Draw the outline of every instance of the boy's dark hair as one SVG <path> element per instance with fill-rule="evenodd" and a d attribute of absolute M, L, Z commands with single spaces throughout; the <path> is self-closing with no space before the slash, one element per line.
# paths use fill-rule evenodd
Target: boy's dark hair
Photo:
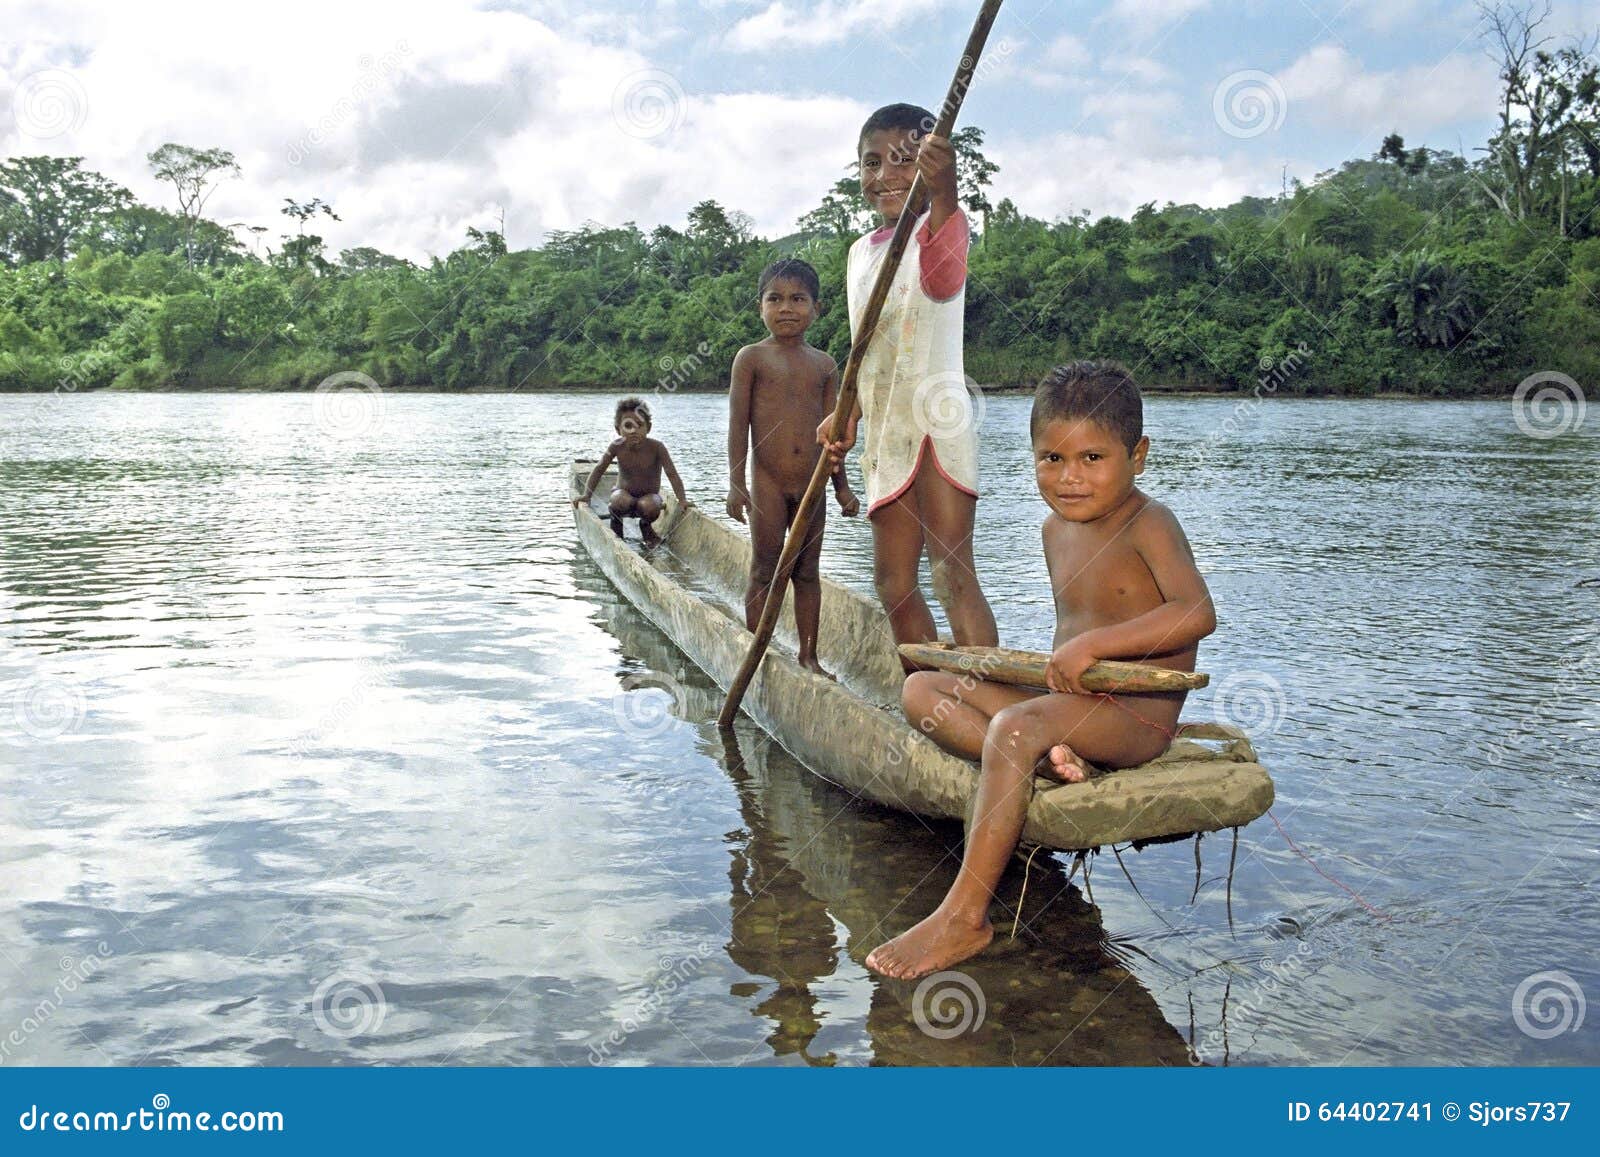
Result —
<path fill-rule="evenodd" d="M 628 413 L 634 413 L 643 418 L 647 426 L 654 424 L 649 404 L 637 396 L 630 396 L 619 401 L 616 406 L 614 421 L 614 427 L 620 427 L 623 416 Z"/>
<path fill-rule="evenodd" d="M 780 278 L 794 280 L 802 284 L 810 294 L 814 302 L 820 298 L 820 279 L 815 269 L 806 261 L 795 258 L 786 258 L 772 262 L 761 273 L 758 282 L 758 299 L 763 295 L 771 282 Z"/>
<path fill-rule="evenodd" d="M 1044 424 L 1053 420 L 1093 420 L 1117 436 L 1131 453 L 1142 436 L 1142 400 L 1140 391 L 1129 370 L 1117 361 L 1082 360 L 1055 367 L 1036 388 L 1030 424 L 1030 436 L 1036 436 Z"/>
<path fill-rule="evenodd" d="M 873 132 L 899 130 L 914 131 L 919 138 L 932 132 L 937 123 L 936 118 L 926 109 L 912 104 L 898 103 L 884 106 L 872 113 L 863 125 L 858 136 L 858 155 L 864 139 Z"/>

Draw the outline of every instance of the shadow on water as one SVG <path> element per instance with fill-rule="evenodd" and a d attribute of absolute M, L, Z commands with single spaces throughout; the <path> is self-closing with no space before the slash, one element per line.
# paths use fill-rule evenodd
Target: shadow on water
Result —
<path fill-rule="evenodd" d="M 1025 897 L 1020 859 L 1001 883 L 993 913 L 1000 935 L 983 956 L 924 984 L 879 979 L 861 966 L 869 951 L 937 905 L 960 859 L 961 826 L 902 814 L 856 798 L 813 774 L 752 723 L 742 718 L 731 732 L 714 727 L 723 693 L 633 608 L 620 602 L 605 607 L 602 618 L 628 658 L 626 676 L 637 679 L 639 663 L 682 684 L 682 714 L 700 732 L 696 747 L 722 767 L 736 793 L 743 829 L 729 834 L 729 958 L 750 980 L 733 983 L 730 995 L 771 1026 L 765 1041 L 774 1057 L 824 1066 L 836 1063 L 997 1065 L 1001 1064 L 1190 1065 L 1188 1044 L 1109 942 L 1099 914 L 1054 855 L 1038 855 L 1029 870 Z M 865 1041 L 830 1022 L 845 1019 L 860 1021 L 863 1005 Z M 1009 927 L 1020 899 L 1025 904 L 1014 940 Z"/>

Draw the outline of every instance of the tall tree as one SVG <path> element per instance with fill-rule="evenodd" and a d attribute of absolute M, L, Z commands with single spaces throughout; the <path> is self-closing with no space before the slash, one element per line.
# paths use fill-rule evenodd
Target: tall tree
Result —
<path fill-rule="evenodd" d="M 63 262 L 75 244 L 92 236 L 112 214 L 132 203 L 131 193 L 98 173 L 81 168 L 82 158 L 34 156 L 9 159 L 0 164 L 0 259 L 10 265 L 41 261 Z"/>
<path fill-rule="evenodd" d="M 185 255 L 190 269 L 194 267 L 196 258 L 194 239 L 197 225 L 202 216 L 206 202 L 223 180 L 239 176 L 240 171 L 231 152 L 220 148 L 200 149 L 169 142 L 148 155 L 147 160 L 158 179 L 171 182 L 176 190 L 180 213 L 185 223 Z"/>
<path fill-rule="evenodd" d="M 799 218 L 797 222 L 800 229 L 805 232 L 850 240 L 871 227 L 871 214 L 862 196 L 859 177 L 849 176 L 836 181 L 819 206 Z"/>
<path fill-rule="evenodd" d="M 1552 50 L 1553 38 L 1541 31 L 1552 12 L 1551 0 L 1491 3 L 1478 0 L 1489 54 L 1498 66 L 1502 89 L 1499 114 L 1500 128 L 1485 149 L 1493 182 L 1485 189 L 1507 218 L 1520 221 L 1537 212 L 1557 218 L 1564 234 L 1570 169 L 1574 155 L 1587 156 L 1586 144 L 1600 164 L 1600 147 L 1595 146 L 1595 119 L 1600 110 L 1600 74 L 1593 56 L 1594 38 Z"/>
<path fill-rule="evenodd" d="M 981 230 L 987 232 L 989 213 L 993 207 L 987 194 L 993 175 L 999 171 L 999 166 L 986 158 L 980 150 L 985 138 L 983 130 L 975 126 L 967 126 L 954 133 L 951 138 L 951 143 L 956 152 L 958 161 L 958 197 L 966 210 L 979 216 Z"/>
<path fill-rule="evenodd" d="M 343 220 L 333 210 L 332 206 L 318 197 L 302 204 L 286 197 L 282 213 L 297 221 L 297 235 L 292 238 L 286 236 L 282 256 L 286 263 L 297 268 L 310 264 L 325 272 L 328 266 L 322 255 L 325 241 L 318 235 L 305 233 L 306 224 L 319 214 L 335 221 Z"/>

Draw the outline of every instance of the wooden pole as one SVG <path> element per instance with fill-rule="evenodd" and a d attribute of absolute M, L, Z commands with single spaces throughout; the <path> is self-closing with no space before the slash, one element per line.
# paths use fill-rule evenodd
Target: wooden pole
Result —
<path fill-rule="evenodd" d="M 781 553 L 748 654 L 733 681 L 718 720 L 719 726 L 731 727 L 750 682 L 770 642 L 801 547 L 807 538 L 810 523 L 823 499 L 823 486 L 833 471 L 825 450 L 819 458 Z M 857 399 L 859 370 L 916 223 L 923 194 L 923 180 L 919 171 L 913 182 L 867 303 L 848 356 L 833 416 L 832 440 L 838 440 Z M 1003 0 L 984 0 L 931 134 L 948 138 L 971 82 L 991 28 Z"/>
<path fill-rule="evenodd" d="M 907 643 L 898 645 L 899 654 L 918 667 L 971 675 L 984 680 L 1029 688 L 1047 689 L 1046 674 L 1050 655 L 995 647 L 969 646 L 959 647 L 942 643 Z M 1091 692 L 1116 693 L 1157 693 L 1195 690 L 1209 685 L 1209 676 L 1203 673 L 1184 672 L 1151 665 L 1111 660 L 1101 660 L 1089 668 L 1081 678 L 1082 685 Z"/>

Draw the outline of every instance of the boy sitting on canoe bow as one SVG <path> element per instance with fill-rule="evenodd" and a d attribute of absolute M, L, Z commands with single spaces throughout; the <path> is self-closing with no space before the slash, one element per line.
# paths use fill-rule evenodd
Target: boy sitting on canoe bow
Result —
<path fill-rule="evenodd" d="M 1133 483 L 1144 468 L 1149 442 L 1143 435 L 1141 394 L 1128 371 L 1111 362 L 1077 362 L 1054 369 L 1037 390 L 1032 411 L 1031 436 L 1037 486 L 1050 511 L 1043 525 L 1043 548 L 1055 598 L 1057 624 L 1045 693 L 943 672 L 915 672 L 903 686 L 903 704 L 908 719 L 946 749 L 968 759 L 981 759 L 981 774 L 958 877 L 934 914 L 869 954 L 866 966 L 886 976 L 909 979 L 944 969 L 981 951 L 994 936 L 987 914 L 991 898 L 1024 827 L 1035 775 L 1076 784 L 1090 775 L 1090 763 L 1117 769 L 1147 762 L 1163 753 L 1173 739 L 1185 693 L 1095 695 L 1085 692 L 1079 678 L 1100 659 L 1128 659 L 1188 672 L 1195 669 L 1198 642 L 1216 628 L 1212 601 L 1180 525 L 1170 510 L 1146 496 Z"/>

